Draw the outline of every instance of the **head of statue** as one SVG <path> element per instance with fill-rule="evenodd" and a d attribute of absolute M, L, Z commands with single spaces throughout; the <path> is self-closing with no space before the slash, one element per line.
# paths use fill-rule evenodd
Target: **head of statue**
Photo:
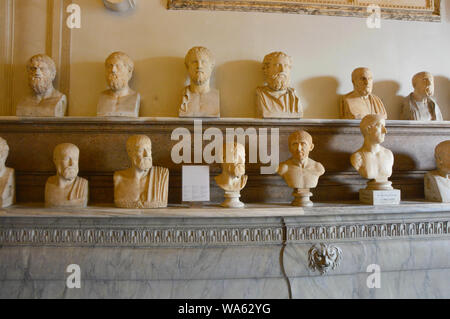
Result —
<path fill-rule="evenodd" d="M 242 144 L 235 142 L 228 142 L 223 145 L 222 160 L 223 158 L 222 168 L 223 172 L 228 175 L 235 178 L 239 178 L 245 174 L 245 148 Z"/>
<path fill-rule="evenodd" d="M 6 164 L 6 160 L 8 156 L 9 152 L 9 147 L 5 139 L 4 139 L 0 137 L 0 172 L 4 168 Z"/>
<path fill-rule="evenodd" d="M 415 74 L 412 79 L 412 83 L 415 93 L 420 96 L 425 97 L 429 97 L 433 96 L 434 92 L 434 80 L 432 75 L 428 72 L 420 72 L 416 74 Z"/>
<path fill-rule="evenodd" d="M 26 66 L 28 74 L 28 84 L 35 94 L 39 95 L 43 94 L 53 87 L 53 81 L 56 76 L 56 66 L 53 60 L 48 56 L 44 54 L 37 54 L 30 58 Z"/>
<path fill-rule="evenodd" d="M 450 140 L 446 140 L 438 144 L 435 149 L 435 156 L 436 164 L 438 169 L 446 174 L 450 174 Z"/>
<path fill-rule="evenodd" d="M 385 120 L 383 116 L 376 114 L 369 114 L 362 119 L 360 123 L 360 130 L 364 137 L 365 141 L 369 141 L 373 144 L 380 144 L 384 141 L 387 131 L 385 127 Z"/>
<path fill-rule="evenodd" d="M 305 131 L 301 130 L 294 132 L 290 135 L 288 139 L 289 147 L 290 152 L 294 158 L 300 161 L 307 159 L 309 157 L 309 153 L 313 150 L 314 146 L 311 135 Z"/>
<path fill-rule="evenodd" d="M 132 163 L 133 167 L 141 171 L 149 170 L 152 166 L 152 158 L 151 145 L 152 147 L 151 141 L 149 137 L 145 135 L 134 135 L 129 137 L 126 143 L 126 147 L 128 155 Z"/>
<path fill-rule="evenodd" d="M 275 91 L 285 90 L 288 87 L 290 79 L 290 73 L 292 62 L 291 57 L 286 54 L 282 52 L 272 52 L 264 57 L 263 64 L 263 70 L 265 81 L 269 87 L 271 89 Z"/>
<path fill-rule="evenodd" d="M 187 53 L 185 57 L 185 65 L 188 71 L 190 78 L 193 83 L 197 85 L 201 85 L 209 81 L 213 69 L 215 64 L 215 60 L 213 55 L 207 48 L 198 46 L 190 49 Z"/>
<path fill-rule="evenodd" d="M 117 91 L 127 87 L 130 80 L 132 76 L 134 68 L 134 64 L 131 58 L 126 54 L 122 52 L 114 52 L 108 56 L 108 57 L 105 61 L 106 80 L 108 85 L 113 91 Z"/>
<path fill-rule="evenodd" d="M 79 157 L 79 149 L 76 145 L 69 143 L 63 143 L 58 145 L 54 149 L 53 156 L 53 160 L 57 171 L 57 175 L 68 181 L 73 181 L 77 177 L 79 169 L 78 165 Z"/>
<path fill-rule="evenodd" d="M 352 73 L 352 81 L 354 88 L 355 91 L 361 96 L 366 96 L 372 93 L 373 85 L 373 77 L 372 73 L 369 68 L 361 67 L 360 68 L 356 68 Z"/>

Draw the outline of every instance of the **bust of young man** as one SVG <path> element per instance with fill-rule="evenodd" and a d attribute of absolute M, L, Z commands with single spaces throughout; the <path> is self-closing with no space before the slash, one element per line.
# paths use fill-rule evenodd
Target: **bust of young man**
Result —
<path fill-rule="evenodd" d="M 393 152 L 379 145 L 384 142 L 386 132 L 385 121 L 383 115 L 371 114 L 366 116 L 361 120 L 360 129 L 364 137 L 364 143 L 362 147 L 352 154 L 350 160 L 352 165 L 362 177 L 371 180 L 368 185 L 372 185 L 373 189 L 392 189 L 391 183 L 387 180 L 392 174 L 392 169 L 394 161 Z"/>
<path fill-rule="evenodd" d="M 31 90 L 31 94 L 23 98 L 18 104 L 16 108 L 16 116 L 31 117 L 62 117 L 65 115 L 67 107 L 67 101 L 66 96 L 54 88 L 53 81 L 56 76 L 56 67 L 54 61 L 46 55 L 42 54 L 38 54 L 30 58 L 27 64 L 28 83 Z"/>
<path fill-rule="evenodd" d="M 299 99 L 294 88 L 289 87 L 290 77 L 290 72 L 292 63 L 292 59 L 286 54 L 282 52 L 272 52 L 264 57 L 263 64 L 263 71 L 266 85 L 256 88 L 256 94 L 257 112 L 260 117 L 265 118 L 301 118 L 303 114 Z"/>
<path fill-rule="evenodd" d="M 314 146 L 311 135 L 305 131 L 301 130 L 293 133 L 289 136 L 289 149 L 292 156 L 287 161 L 280 163 L 278 170 L 278 174 L 283 177 L 289 187 L 296 189 L 306 189 L 315 188 L 317 185 L 319 177 L 325 173 L 325 170 L 322 164 L 309 158 L 309 153 L 313 150 Z"/>
<path fill-rule="evenodd" d="M 435 158 L 436 162 L 437 170 L 431 171 L 425 174 L 424 181 L 424 186 L 425 198 L 430 201 L 443 202 L 450 202 L 450 140 L 447 140 L 438 144 L 435 149 Z"/>
<path fill-rule="evenodd" d="M 9 152 L 9 147 L 7 143 L 4 139 L 0 137 L 0 208 L 7 207 L 15 203 L 15 182 L 14 169 L 6 167 L 5 165 Z"/>
<path fill-rule="evenodd" d="M 85 179 L 78 176 L 79 166 L 78 168 L 79 154 L 79 150 L 76 145 L 69 143 L 58 144 L 54 149 L 53 158 L 56 169 L 56 175 L 49 177 L 46 183 L 45 190 L 45 207 L 86 207 L 88 200 L 88 181 Z"/>
<path fill-rule="evenodd" d="M 436 102 L 432 97 L 434 93 L 434 80 L 432 75 L 428 72 L 419 72 L 413 76 L 412 83 L 414 91 L 403 100 L 401 119 L 405 120 L 436 121 L 442 121 L 443 119 L 440 109 Z"/>
<path fill-rule="evenodd" d="M 218 90 L 210 87 L 210 79 L 215 63 L 212 53 L 206 47 L 192 47 L 185 56 L 185 65 L 188 71 L 190 78 L 190 84 L 184 88 L 181 104 L 179 110 L 179 117 L 220 117 L 220 99 Z"/>
<path fill-rule="evenodd" d="M 128 208 L 150 208 L 167 207 L 169 178 L 169 170 L 163 167 L 153 166 L 151 146 L 151 141 L 149 137 L 145 135 L 134 135 L 127 139 L 126 146 L 128 156 L 131 161 L 131 167 L 125 170 L 114 172 L 114 202 L 117 207 Z"/>
<path fill-rule="evenodd" d="M 113 52 L 105 61 L 105 67 L 106 81 L 109 87 L 109 89 L 102 92 L 99 99 L 97 107 L 97 116 L 101 116 L 105 117 L 110 116 L 137 117 L 139 116 L 140 99 L 140 94 L 136 92 L 129 87 L 129 81 L 131 80 L 134 68 L 134 64 L 129 56 L 122 52 Z"/>
<path fill-rule="evenodd" d="M 386 119 L 387 115 L 385 108 L 380 98 L 372 94 L 373 84 L 373 76 L 371 71 L 367 68 L 356 68 L 352 73 L 352 82 L 354 87 L 353 91 L 343 96 L 340 101 L 340 119 L 360 119 L 369 114 L 377 114 Z"/>

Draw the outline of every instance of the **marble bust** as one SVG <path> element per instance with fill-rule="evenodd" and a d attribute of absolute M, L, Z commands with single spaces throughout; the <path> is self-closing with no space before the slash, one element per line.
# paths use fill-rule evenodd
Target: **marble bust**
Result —
<path fill-rule="evenodd" d="M 231 208 L 242 207 L 245 205 L 239 199 L 241 190 L 245 187 L 248 177 L 245 173 L 245 148 L 242 144 L 234 142 L 229 142 L 224 144 L 222 154 L 222 173 L 215 177 L 216 184 L 225 191 L 225 201 L 220 205 L 223 207 Z"/>
<path fill-rule="evenodd" d="M 428 72 L 419 72 L 413 76 L 412 83 L 414 91 L 404 99 L 402 107 L 401 120 L 413 120 L 428 121 L 432 120 L 439 121 L 443 120 L 441 112 L 439 107 L 435 100 L 432 97 L 434 93 L 434 80 L 432 75 Z"/>
<path fill-rule="evenodd" d="M 113 52 L 105 61 L 105 69 L 106 81 L 110 89 L 101 92 L 97 107 L 97 116 L 112 116 L 135 117 L 139 117 L 140 98 L 140 94 L 136 92 L 129 87 L 129 82 L 133 76 L 134 64 L 131 58 L 123 52 Z"/>
<path fill-rule="evenodd" d="M 387 119 L 387 114 L 384 106 L 380 98 L 372 94 L 373 82 L 373 76 L 371 71 L 367 68 L 362 67 L 360 68 L 356 68 L 352 73 L 352 82 L 354 87 L 353 91 L 340 98 L 340 119 L 360 119 L 369 114 L 378 114 Z"/>
<path fill-rule="evenodd" d="M 53 160 L 56 167 L 56 175 L 49 177 L 45 186 L 45 207 L 74 207 L 79 208 L 86 207 L 88 200 L 88 181 L 85 179 L 78 176 L 79 166 L 78 168 L 79 154 L 79 150 L 76 145 L 69 143 L 65 143 L 55 146 L 53 154 Z"/>
<path fill-rule="evenodd" d="M 301 130 L 290 134 L 289 139 L 289 148 L 291 155 L 293 156 L 286 161 L 281 163 L 278 168 L 278 174 L 283 177 L 288 186 L 294 189 L 294 193 L 293 194 L 295 198 L 291 205 L 295 206 L 312 206 L 312 202 L 308 199 L 311 196 L 310 189 L 317 186 L 319 177 L 324 174 L 325 170 L 322 164 L 309 158 L 309 153 L 313 150 L 314 146 L 311 135 L 305 131 Z"/>
<path fill-rule="evenodd" d="M 370 180 L 367 184 L 366 189 L 381 190 L 392 189 L 391 182 L 387 180 L 392 174 L 392 169 L 394 161 L 393 152 L 380 145 L 384 141 L 387 131 L 385 127 L 385 120 L 382 115 L 374 114 L 367 115 L 361 120 L 360 127 L 361 132 L 364 137 L 364 142 L 361 148 L 351 155 L 350 161 L 352 165 L 362 177 Z"/>
<path fill-rule="evenodd" d="M 192 47 L 185 56 L 185 65 L 188 71 L 190 78 L 190 84 L 184 88 L 181 104 L 179 110 L 179 117 L 220 117 L 220 99 L 218 90 L 210 87 L 210 79 L 215 63 L 214 57 L 210 51 L 204 47 Z"/>
<path fill-rule="evenodd" d="M 56 66 L 53 60 L 48 56 L 44 54 L 39 54 L 30 58 L 26 67 L 28 75 L 28 83 L 31 90 L 31 94 L 23 98 L 18 104 L 16 108 L 16 116 L 31 117 L 62 117 L 65 115 L 67 108 L 67 101 L 66 96 L 54 88 L 53 83 L 56 76 Z"/>
<path fill-rule="evenodd" d="M 291 57 L 282 52 L 272 52 L 264 57 L 263 64 L 263 71 L 266 85 L 256 88 L 256 96 L 257 112 L 260 117 L 265 118 L 301 118 L 303 114 L 299 99 L 294 88 L 289 87 L 290 77 L 290 73 L 292 62 Z"/>
<path fill-rule="evenodd" d="M 129 137 L 126 143 L 127 154 L 131 161 L 131 167 L 121 171 L 114 172 L 114 202 L 117 207 L 126 208 L 150 208 L 167 207 L 169 178 L 169 170 L 163 167 L 153 166 L 151 146 L 151 141 L 149 137 L 145 135 L 134 135 Z"/>
<path fill-rule="evenodd" d="M 6 162 L 9 152 L 9 147 L 7 143 L 4 139 L 0 137 L 0 208 L 7 207 L 15 203 L 15 177 L 13 168 L 9 168 L 5 166 Z"/>
<path fill-rule="evenodd" d="M 425 174 L 424 181 L 424 191 L 426 200 L 439 202 L 443 202 L 450 203 L 450 140 L 447 140 L 438 144 L 435 149 L 435 158 L 436 162 L 437 170 L 431 171 Z"/>

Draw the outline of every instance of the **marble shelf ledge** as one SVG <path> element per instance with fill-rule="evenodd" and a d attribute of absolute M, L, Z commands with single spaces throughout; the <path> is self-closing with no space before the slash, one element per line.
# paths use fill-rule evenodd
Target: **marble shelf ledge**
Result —
<path fill-rule="evenodd" d="M 207 204 L 194 206 L 171 204 L 167 208 L 147 209 L 135 209 L 117 208 L 109 204 L 99 204 L 77 209 L 69 208 L 48 208 L 42 203 L 17 204 L 9 207 L 0 209 L 0 220 L 4 217 L 77 217 L 81 218 L 85 217 L 106 218 L 114 217 L 125 218 L 129 217 L 146 218 L 181 218 L 185 219 L 196 218 L 242 218 L 265 217 L 303 217 L 300 219 L 321 218 L 327 217 L 334 218 L 347 216 L 348 218 L 403 215 L 404 216 L 426 216 L 432 213 L 450 213 L 450 203 L 437 203 L 420 200 L 403 201 L 398 205 L 383 205 L 375 206 L 362 204 L 358 201 L 330 202 L 315 202 L 313 207 L 295 207 L 285 203 L 263 204 L 250 203 L 244 208 L 223 208 L 216 204 Z"/>
<path fill-rule="evenodd" d="M 0 123 L 31 123 L 42 124 L 59 123 L 94 124 L 98 123 L 119 124 L 149 124 L 153 123 L 158 124 L 191 124 L 196 120 L 200 120 L 206 124 L 216 124 L 221 125 L 225 124 L 234 125 L 240 124 L 249 125 L 277 125 L 281 126 L 300 125 L 320 125 L 347 126 L 359 126 L 360 120 L 338 119 L 273 119 L 251 118 L 234 118 L 230 117 L 214 118 L 189 118 L 167 117 L 107 117 L 85 116 L 68 116 L 59 118 L 55 117 L 28 117 L 6 116 L 0 116 Z M 394 120 L 386 120 L 387 126 L 404 127 L 450 127 L 450 121 L 416 121 Z"/>

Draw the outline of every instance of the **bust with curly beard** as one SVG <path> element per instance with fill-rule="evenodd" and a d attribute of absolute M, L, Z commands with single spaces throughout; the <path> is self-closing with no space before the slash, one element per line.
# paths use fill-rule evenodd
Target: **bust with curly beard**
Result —
<path fill-rule="evenodd" d="M 27 64 L 28 79 L 28 83 L 32 93 L 23 98 L 18 104 L 16 108 L 16 115 L 26 117 L 62 117 L 66 114 L 67 106 L 67 100 L 66 96 L 54 88 L 53 83 L 56 76 L 56 66 L 53 60 L 45 54 L 39 54 L 30 58 Z"/>
<path fill-rule="evenodd" d="M 140 99 L 140 94 L 129 87 L 129 81 L 131 80 L 134 68 L 134 64 L 129 56 L 122 52 L 113 52 L 105 61 L 106 81 L 109 87 L 109 88 L 101 93 L 97 106 L 97 116 L 114 116 L 135 117 L 139 117 Z"/>
<path fill-rule="evenodd" d="M 289 87 L 291 64 L 291 58 L 283 52 L 272 52 L 264 57 L 263 65 L 263 69 L 266 85 L 256 88 L 256 94 L 257 112 L 260 117 L 265 118 L 301 118 L 303 115 L 302 108 L 294 88 Z"/>

